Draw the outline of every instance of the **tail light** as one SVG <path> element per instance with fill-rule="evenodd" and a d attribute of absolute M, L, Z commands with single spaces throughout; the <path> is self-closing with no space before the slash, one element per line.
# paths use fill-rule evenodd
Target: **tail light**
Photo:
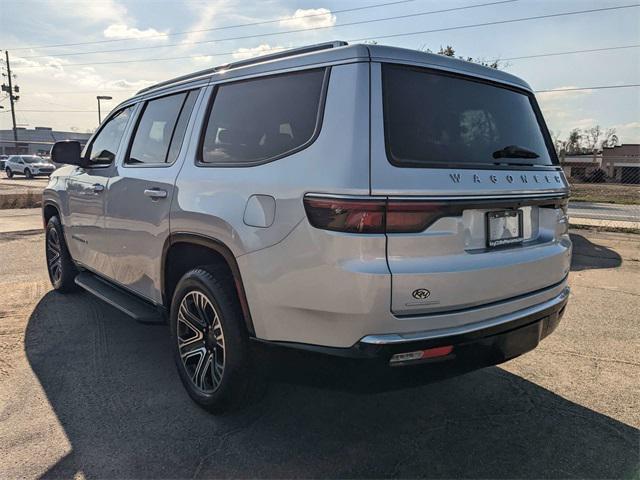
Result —
<path fill-rule="evenodd" d="M 384 233 L 385 217 L 385 208 L 386 202 L 382 200 L 337 199 L 329 198 L 305 197 L 304 202 L 305 209 L 310 222 L 314 227 L 327 230 L 354 233 Z"/>
<path fill-rule="evenodd" d="M 352 233 L 413 233 L 423 231 L 434 222 L 447 214 L 447 207 L 444 203 L 377 199 L 353 199 L 318 197 L 309 196 L 304 198 L 304 206 L 311 225 L 319 229 Z"/>

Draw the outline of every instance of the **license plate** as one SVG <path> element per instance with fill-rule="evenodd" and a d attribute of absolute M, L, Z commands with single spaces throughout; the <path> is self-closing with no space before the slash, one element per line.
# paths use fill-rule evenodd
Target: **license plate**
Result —
<path fill-rule="evenodd" d="M 487 212 L 486 217 L 487 247 L 497 247 L 523 242 L 522 214 L 522 210 L 506 210 L 502 211 Z"/>

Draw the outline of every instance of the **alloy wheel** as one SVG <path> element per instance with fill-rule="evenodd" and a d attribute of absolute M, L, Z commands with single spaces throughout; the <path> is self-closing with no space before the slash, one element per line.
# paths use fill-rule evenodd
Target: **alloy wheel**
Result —
<path fill-rule="evenodd" d="M 50 228 L 48 231 L 46 243 L 46 254 L 49 272 L 53 283 L 59 282 L 62 276 L 62 266 L 61 247 L 60 238 L 58 232 L 55 228 Z"/>
<path fill-rule="evenodd" d="M 194 290 L 186 294 L 181 301 L 177 318 L 177 337 L 179 354 L 183 365 L 192 383 L 197 389 L 206 394 L 212 393 L 219 387 L 224 373 L 225 359 L 225 349 L 224 334 L 218 313 L 211 302 L 204 293 Z"/>

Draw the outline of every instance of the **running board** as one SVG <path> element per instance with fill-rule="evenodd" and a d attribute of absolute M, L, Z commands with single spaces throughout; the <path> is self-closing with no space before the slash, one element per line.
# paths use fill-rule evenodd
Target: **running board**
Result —
<path fill-rule="evenodd" d="M 78 274 L 75 279 L 75 283 L 90 293 L 104 301 L 134 319 L 142 323 L 165 323 L 165 316 L 163 311 L 159 308 L 118 287 L 113 285 L 94 274 L 85 271 Z"/>

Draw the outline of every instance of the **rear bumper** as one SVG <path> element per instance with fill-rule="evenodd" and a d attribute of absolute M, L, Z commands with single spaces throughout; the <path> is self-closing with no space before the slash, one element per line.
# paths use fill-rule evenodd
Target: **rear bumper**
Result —
<path fill-rule="evenodd" d="M 335 348 L 285 342 L 265 342 L 270 344 L 289 347 L 351 359 L 370 360 L 363 362 L 390 370 L 397 370 L 388 368 L 391 357 L 396 354 L 412 352 L 444 346 L 453 346 L 451 353 L 443 357 L 417 360 L 395 364 L 401 366 L 436 364 L 438 369 L 442 370 L 449 366 L 452 373 L 459 371 L 467 371 L 486 366 L 498 364 L 534 349 L 540 341 L 554 331 L 562 318 L 569 296 L 569 288 L 565 287 L 559 295 L 547 301 L 525 309 L 478 323 L 453 328 L 410 333 L 371 335 L 365 336 L 351 348 Z"/>

